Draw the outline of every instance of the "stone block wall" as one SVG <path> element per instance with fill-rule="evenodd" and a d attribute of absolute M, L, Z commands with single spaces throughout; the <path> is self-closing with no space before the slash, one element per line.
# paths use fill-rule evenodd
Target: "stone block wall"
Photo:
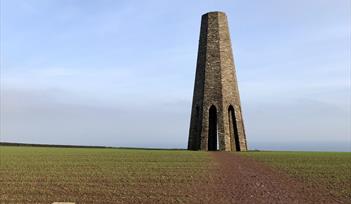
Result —
<path fill-rule="evenodd" d="M 202 15 L 200 34 L 197 63 L 194 90 L 189 134 L 188 149 L 193 150 L 214 150 L 213 146 L 218 146 L 217 150 L 224 151 L 243 151 L 247 150 L 247 145 L 238 87 L 237 82 L 233 57 L 230 37 L 226 15 L 222 12 L 211 12 Z M 215 108 L 216 115 L 210 115 L 210 107 Z"/>

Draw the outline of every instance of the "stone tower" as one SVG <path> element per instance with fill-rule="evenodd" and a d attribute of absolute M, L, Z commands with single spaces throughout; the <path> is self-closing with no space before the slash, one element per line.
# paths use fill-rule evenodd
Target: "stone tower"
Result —
<path fill-rule="evenodd" d="M 188 147 L 189 150 L 209 150 L 232 151 L 247 151 L 246 137 L 242 115 L 241 106 L 232 52 L 230 36 L 226 16 L 224 12 L 209 12 L 202 16 L 195 81 L 190 125 Z"/>

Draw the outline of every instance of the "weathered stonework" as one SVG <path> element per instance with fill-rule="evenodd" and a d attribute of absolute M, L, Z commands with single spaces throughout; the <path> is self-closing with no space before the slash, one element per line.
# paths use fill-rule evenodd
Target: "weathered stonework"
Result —
<path fill-rule="evenodd" d="M 202 16 L 200 36 L 194 90 L 189 134 L 188 149 L 193 150 L 210 150 L 231 151 L 247 151 L 247 146 L 238 88 L 229 32 L 226 15 L 222 12 L 210 12 Z"/>

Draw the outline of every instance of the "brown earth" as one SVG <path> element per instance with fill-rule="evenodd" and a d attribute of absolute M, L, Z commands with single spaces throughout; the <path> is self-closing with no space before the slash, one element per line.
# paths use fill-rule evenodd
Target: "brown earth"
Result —
<path fill-rule="evenodd" d="M 316 188 L 308 187 L 300 181 L 288 176 L 284 173 L 273 169 L 265 165 L 250 158 L 244 157 L 234 153 L 222 152 L 210 152 L 216 163 L 216 168 L 214 168 L 207 187 L 200 187 L 202 196 L 200 203 L 259 203 L 299 203 L 303 204 L 316 203 L 348 203 L 347 201 L 343 201 L 330 195 L 322 188 Z"/>
<path fill-rule="evenodd" d="M 194 182 L 190 182 L 185 185 L 175 185 L 170 188 L 153 188 L 148 185 L 143 189 L 139 189 L 136 191 L 149 196 L 151 192 L 156 195 L 165 195 L 162 197 L 157 196 L 158 200 L 152 197 L 148 197 L 144 200 L 128 198 L 127 203 L 192 203 L 229 204 L 291 204 L 330 204 L 351 203 L 350 201 L 342 200 L 333 196 L 322 186 L 308 186 L 301 181 L 289 176 L 285 172 L 277 170 L 251 158 L 240 156 L 239 154 L 226 152 L 208 152 L 212 158 L 208 174 L 201 177 L 201 179 Z"/>

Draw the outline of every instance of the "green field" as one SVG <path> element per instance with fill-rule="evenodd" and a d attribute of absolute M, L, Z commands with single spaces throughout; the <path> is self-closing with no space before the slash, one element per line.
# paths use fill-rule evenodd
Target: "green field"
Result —
<path fill-rule="evenodd" d="M 193 192 L 206 191 L 201 189 L 211 177 L 211 172 L 218 172 L 216 163 L 208 152 L 201 152 L 181 150 L 148 150 L 101 148 L 69 148 L 47 147 L 20 147 L 0 146 L 0 203 L 51 203 L 55 201 L 61 201 L 83 203 L 114 203 L 118 201 L 122 203 L 139 203 L 147 201 L 151 203 L 190 203 L 199 202 L 199 195 Z M 300 152 L 246 152 L 239 155 L 251 157 L 288 173 L 309 185 L 321 185 L 325 187 L 335 196 L 351 199 L 351 153 L 322 153 Z"/>
<path fill-rule="evenodd" d="M 343 197 L 351 200 L 351 152 L 282 152 L 274 151 L 270 152 L 261 151 L 259 152 L 249 152 L 239 153 L 242 155 L 249 156 L 276 168 L 284 171 L 296 178 L 304 182 L 310 186 L 323 186 L 336 197 Z"/>
<path fill-rule="evenodd" d="M 107 203 L 115 201 L 124 202 L 141 202 L 147 200 L 156 202 L 160 200 L 166 203 L 191 201 L 193 195 L 186 191 L 202 177 L 207 177 L 210 160 L 206 152 L 154 150 L 95 149 L 89 148 L 20 147 L 0 147 L 0 203 L 10 203 L 14 202 L 25 203 L 50 203 L 56 201 L 67 201 L 82 203 Z"/>

